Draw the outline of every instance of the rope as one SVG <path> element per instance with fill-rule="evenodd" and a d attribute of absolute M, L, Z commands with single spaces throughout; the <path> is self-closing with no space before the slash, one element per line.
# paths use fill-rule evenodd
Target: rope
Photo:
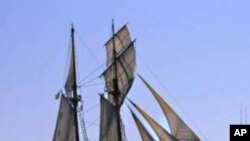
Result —
<path fill-rule="evenodd" d="M 88 80 L 80 85 L 81 86 L 83 86 L 90 83 L 91 82 L 97 79 L 99 79 L 99 77 L 94 77 L 96 78 L 93 78 L 89 80 Z"/>
<path fill-rule="evenodd" d="M 85 122 L 85 123 L 90 125 L 91 123 L 91 126 L 98 126 L 99 128 L 99 124 L 94 122 L 93 123 L 89 122 Z"/>
<path fill-rule="evenodd" d="M 83 139 L 84 141 L 88 141 L 87 130 L 86 132 L 85 124 L 84 117 L 82 112 L 79 112 L 80 123 L 82 130 L 83 135 Z"/>
<path fill-rule="evenodd" d="M 80 87 L 85 87 L 83 88 L 89 87 L 101 85 L 105 84 L 103 83 L 92 83 L 94 84 L 84 85 L 80 85 Z"/>
<path fill-rule="evenodd" d="M 88 51 L 93 58 L 96 62 L 97 64 L 101 64 L 100 63 L 97 59 L 97 58 L 92 51 L 83 40 L 80 35 L 80 33 L 79 35 L 77 31 L 76 34 L 80 40 L 80 41 L 83 45 Z"/>
<path fill-rule="evenodd" d="M 99 103 L 96 104 L 85 111 L 83 112 L 86 114 L 96 108 L 97 108 L 98 105 L 99 107 Z"/>
<path fill-rule="evenodd" d="M 86 127 L 87 129 L 94 125 L 96 125 L 96 123 L 95 123 L 100 117 L 99 115 L 98 117 L 93 120 L 94 121 L 89 122 L 90 124 Z"/>
<path fill-rule="evenodd" d="M 104 67 L 102 66 L 106 63 L 104 63 L 102 64 L 97 67 L 86 76 L 82 79 L 79 81 L 79 84 L 82 85 L 81 83 L 84 83 L 82 82 L 86 83 L 95 79 L 100 78 L 98 77 L 94 78 L 89 80 L 85 82 L 83 81 L 85 80 L 91 76 L 96 72 L 98 71 L 96 70 L 98 70 L 102 67 Z"/>
<path fill-rule="evenodd" d="M 141 56 L 140 56 L 138 52 L 137 54 L 139 58 L 142 62 L 152 75 L 158 83 L 166 92 L 167 93 L 168 93 L 176 104 L 181 110 L 182 112 L 187 118 L 195 127 L 201 134 L 206 141 L 208 141 L 208 140 L 204 134 L 198 126 L 192 121 L 190 116 L 188 114 L 182 107 L 177 100 L 171 93 L 163 83 L 162 84 L 160 80 L 157 76 L 156 73 L 154 73 L 150 66 L 146 63 L 145 62 Z"/>

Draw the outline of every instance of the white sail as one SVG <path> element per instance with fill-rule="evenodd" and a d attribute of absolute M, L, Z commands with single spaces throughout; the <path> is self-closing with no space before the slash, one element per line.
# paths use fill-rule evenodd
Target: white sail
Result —
<path fill-rule="evenodd" d="M 140 78 L 150 91 L 156 99 L 158 102 L 165 115 L 170 126 L 171 131 L 173 136 L 174 136 L 179 140 L 197 141 L 201 141 L 200 140 L 198 137 L 187 125 L 175 112 L 163 99 L 145 80 L 139 75 Z"/>
<path fill-rule="evenodd" d="M 167 131 L 152 118 L 137 105 L 133 102 L 130 100 L 131 103 L 140 113 L 147 121 L 153 129 L 157 135 L 160 141 L 179 141 Z"/>
<path fill-rule="evenodd" d="M 118 106 L 120 106 L 123 102 L 131 86 L 134 79 L 134 73 L 136 65 L 135 51 L 134 44 L 131 40 L 131 39 L 127 26 L 125 25 L 106 43 L 107 57 L 107 68 L 103 73 L 105 79 L 106 85 L 107 90 L 109 94 L 109 101 L 113 104 L 115 104 L 114 99 L 112 93 L 114 93 L 115 88 L 114 83 L 114 79 L 117 78 L 119 98 L 118 102 Z M 114 56 L 114 46 L 115 48 L 116 56 Z M 115 44 L 115 46 L 112 45 Z"/>
<path fill-rule="evenodd" d="M 60 101 L 60 105 L 57 120 L 56 126 L 54 134 L 53 141 L 76 141 L 75 132 L 75 123 L 74 119 L 75 119 L 74 115 L 73 106 L 71 102 L 63 95 L 62 94 Z"/>
<path fill-rule="evenodd" d="M 116 116 L 117 112 L 114 106 L 107 100 L 102 96 L 100 96 L 101 100 L 101 111 L 100 128 L 100 136 L 99 140 L 102 141 L 118 141 L 118 133 L 119 135 L 117 128 Z"/>
<path fill-rule="evenodd" d="M 132 109 L 129 108 L 135 122 L 140 133 L 142 140 L 143 141 L 155 141 L 149 132 L 140 120 L 132 110 Z"/>

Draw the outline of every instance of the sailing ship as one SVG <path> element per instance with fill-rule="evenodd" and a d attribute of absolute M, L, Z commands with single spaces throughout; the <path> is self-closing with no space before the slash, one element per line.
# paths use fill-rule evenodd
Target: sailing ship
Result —
<path fill-rule="evenodd" d="M 153 141 L 157 140 L 164 141 L 200 141 L 199 138 L 177 114 L 170 106 L 156 91 L 142 76 L 138 75 L 138 76 L 156 99 L 160 106 L 166 118 L 170 128 L 170 131 L 166 130 L 156 121 L 133 101 L 127 98 L 127 95 L 131 87 L 136 76 L 135 73 L 136 64 L 135 41 L 131 39 L 130 33 L 127 25 L 122 26 L 116 33 L 112 23 L 112 36 L 105 44 L 107 60 L 106 61 L 106 68 L 101 75 L 105 81 L 105 93 L 100 95 L 100 116 L 99 137 L 99 141 L 124 141 L 132 139 L 127 139 L 120 112 L 125 100 L 129 101 L 129 108 L 141 136 L 141 141 Z M 60 102 L 56 125 L 54 134 L 53 141 L 80 141 L 80 134 L 84 134 L 82 140 L 87 141 L 88 139 L 84 121 L 82 123 L 78 115 L 82 109 L 80 107 L 82 99 L 78 92 L 78 85 L 76 69 L 75 49 L 74 38 L 74 28 L 72 25 L 71 32 L 71 47 L 69 69 L 64 87 L 64 91 L 58 92 L 57 99 L 60 95 Z M 148 123 L 156 134 L 158 139 L 150 133 L 143 123 Z M 142 122 L 140 118 L 135 114 L 134 110 L 137 110 L 140 115 L 144 118 L 146 122 Z M 79 128 L 81 124 L 83 128 Z"/>

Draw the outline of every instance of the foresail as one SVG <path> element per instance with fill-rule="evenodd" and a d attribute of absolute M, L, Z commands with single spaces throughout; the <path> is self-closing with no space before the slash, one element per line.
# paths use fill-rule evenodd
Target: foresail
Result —
<path fill-rule="evenodd" d="M 143 141 L 155 141 L 151 135 L 140 120 L 135 114 L 132 110 L 132 109 L 129 108 L 135 122 L 140 133 L 142 140 Z"/>
<path fill-rule="evenodd" d="M 115 104 L 114 99 L 112 93 L 114 93 L 115 88 L 114 83 L 114 78 L 118 77 L 117 78 L 118 87 L 119 93 L 119 97 L 118 106 L 120 106 L 123 102 L 132 84 L 134 79 L 134 75 L 136 64 L 135 49 L 134 44 L 131 40 L 127 26 L 126 25 L 120 29 L 106 44 L 107 54 L 107 68 L 103 73 L 105 80 L 106 87 L 109 94 L 108 96 L 108 100 L 114 105 Z M 116 56 L 114 56 L 113 51 L 113 40 L 115 44 Z"/>
<path fill-rule="evenodd" d="M 153 88 L 139 75 L 140 78 L 150 91 L 156 99 L 158 102 L 166 117 L 169 124 L 170 128 L 171 131 L 173 136 L 174 136 L 179 140 L 197 141 L 201 141 L 200 140 L 198 137 L 187 125 L 174 111 Z"/>
<path fill-rule="evenodd" d="M 146 120 L 150 125 L 153 129 L 157 135 L 160 141 L 179 141 L 167 131 L 152 118 L 138 106 L 133 102 L 130 99 L 131 104 L 135 107 Z"/>
<path fill-rule="evenodd" d="M 99 140 L 102 141 L 118 141 L 118 137 L 119 131 L 117 130 L 116 113 L 115 107 L 107 100 L 102 96 L 100 96 L 101 100 L 101 110 L 100 127 L 100 135 Z"/>
<path fill-rule="evenodd" d="M 72 103 L 63 95 L 61 97 L 59 110 L 57 120 L 56 126 L 54 134 L 53 141 L 76 141 L 75 133 L 75 129 L 74 112 L 72 107 Z"/>

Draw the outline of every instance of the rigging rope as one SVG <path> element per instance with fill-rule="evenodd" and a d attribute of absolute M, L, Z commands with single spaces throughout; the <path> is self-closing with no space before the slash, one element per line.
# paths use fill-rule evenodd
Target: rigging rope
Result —
<path fill-rule="evenodd" d="M 84 112 L 85 114 L 91 111 L 99 106 L 99 103 L 96 104 L 85 111 Z"/>
<path fill-rule="evenodd" d="M 94 83 L 92 84 L 84 85 L 80 85 L 80 87 L 84 88 L 89 87 L 101 85 L 105 84 L 103 83 Z"/>
<path fill-rule="evenodd" d="M 83 137 L 83 139 L 84 141 L 88 141 L 87 131 L 86 130 L 84 118 L 83 113 L 80 111 L 79 113 L 80 125 L 82 129 Z"/>
<path fill-rule="evenodd" d="M 85 80 L 91 76 L 106 64 L 104 63 L 100 65 L 90 72 L 90 73 L 78 82 L 80 83 L 78 84 L 83 85 L 84 83 L 86 84 L 87 83 L 90 81 L 94 80 L 100 77 L 96 77 L 86 81 L 87 82 L 84 82 Z M 83 84 L 82 84 L 82 83 L 83 83 Z"/>
<path fill-rule="evenodd" d="M 138 52 L 137 54 L 139 58 L 147 69 L 148 71 L 149 69 L 149 71 L 158 83 L 166 92 L 167 93 L 168 93 L 176 104 L 181 110 L 182 112 L 187 118 L 195 127 L 200 133 L 206 141 L 208 141 L 208 140 L 200 128 L 192 121 L 190 116 L 189 115 L 182 107 L 177 100 L 171 93 L 163 83 L 161 83 L 160 79 L 158 77 L 151 68 L 143 59 L 139 54 Z"/>
<path fill-rule="evenodd" d="M 80 40 L 80 41 L 83 45 L 88 51 L 93 58 L 96 62 L 96 63 L 100 65 L 100 63 L 97 59 L 97 58 L 92 51 L 83 40 L 80 35 L 80 33 L 79 35 L 77 31 L 76 34 Z"/>
<path fill-rule="evenodd" d="M 86 127 L 87 129 L 93 126 L 94 125 L 96 125 L 96 121 L 101 117 L 99 115 L 98 117 L 93 120 L 94 121 L 89 122 L 89 125 Z"/>
<path fill-rule="evenodd" d="M 82 84 L 81 83 L 91 76 L 106 64 L 107 63 L 102 63 L 101 65 L 100 60 L 99 62 L 96 56 L 91 49 L 91 47 L 90 49 L 84 41 L 80 34 L 77 32 L 75 32 L 77 36 L 78 37 L 80 42 L 86 49 L 94 60 L 98 65 L 98 67 L 97 67 L 86 76 L 84 78 L 79 81 L 79 85 L 84 85 Z M 94 79 L 88 80 L 87 82 L 83 82 L 86 83 L 95 79 L 97 78 L 92 78 Z"/>

